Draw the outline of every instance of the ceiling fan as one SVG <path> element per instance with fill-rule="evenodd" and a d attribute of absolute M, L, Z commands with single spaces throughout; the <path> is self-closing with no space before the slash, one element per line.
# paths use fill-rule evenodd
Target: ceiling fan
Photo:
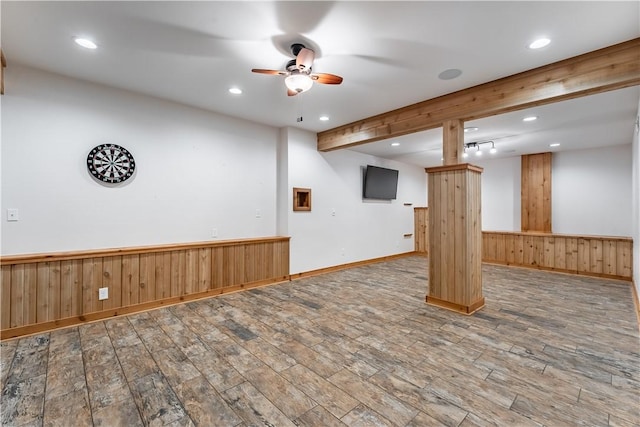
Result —
<path fill-rule="evenodd" d="M 293 96 L 310 89 L 315 81 L 322 84 L 340 84 L 344 78 L 333 74 L 323 73 L 312 73 L 312 67 L 315 54 L 313 50 L 306 48 L 303 44 L 297 43 L 291 44 L 291 52 L 296 57 L 288 62 L 285 70 L 252 69 L 252 72 L 256 73 L 286 76 L 285 81 L 288 96 Z"/>

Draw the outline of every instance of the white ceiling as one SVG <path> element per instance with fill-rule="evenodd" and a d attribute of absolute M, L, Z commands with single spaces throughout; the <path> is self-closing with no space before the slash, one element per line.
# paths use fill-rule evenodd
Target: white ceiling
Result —
<path fill-rule="evenodd" d="M 30 2 L 1 1 L 1 45 L 9 65 L 22 64 L 81 79 L 138 92 L 278 127 L 291 126 L 317 132 L 611 45 L 640 37 L 640 1 L 503 2 L 459 1 L 293 2 L 204 1 L 190 2 Z M 636 87 L 465 123 L 481 130 L 466 135 L 466 141 L 493 140 L 501 155 L 516 155 L 550 150 L 549 142 L 562 143 L 556 150 L 630 143 L 640 92 Z M 250 73 L 252 68 L 282 69 L 290 58 L 289 45 L 298 41 L 317 51 L 313 71 L 337 74 L 345 79 L 340 86 L 315 84 L 309 92 L 288 98 L 282 77 Z M 389 139 L 353 149 L 424 166 L 440 164 L 441 130 L 432 130 L 398 138 L 402 145 L 391 148 Z M 91 37 L 99 46 L 94 52 L 86 50 L 72 43 L 75 36 Z M 551 45 L 539 50 L 528 50 L 527 44 L 542 35 L 552 39 Z M 453 67 L 462 70 L 462 76 L 452 80 L 440 80 L 438 74 Z M 521 123 L 522 116 L 535 113 L 540 119 L 532 123 Z M 234 85 L 244 90 L 242 95 L 232 95 L 227 90 Z M 331 118 L 325 123 L 318 119 L 324 113 Z"/>

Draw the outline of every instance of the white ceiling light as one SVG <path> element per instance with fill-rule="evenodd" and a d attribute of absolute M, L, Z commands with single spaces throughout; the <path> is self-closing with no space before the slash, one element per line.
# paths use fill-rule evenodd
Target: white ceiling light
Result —
<path fill-rule="evenodd" d="M 525 122 L 529 122 L 537 120 L 537 116 L 529 116 L 522 119 Z"/>
<path fill-rule="evenodd" d="M 465 133 L 471 132 L 478 131 L 479 128 L 477 127 L 467 127 L 463 129 Z"/>
<path fill-rule="evenodd" d="M 395 143 L 391 143 L 391 146 L 398 146 L 401 144 L 398 142 L 393 142 Z"/>
<path fill-rule="evenodd" d="M 476 156 L 482 156 L 483 152 L 482 154 L 482 151 L 480 151 L 480 146 L 478 143 L 477 147 Z"/>
<path fill-rule="evenodd" d="M 489 149 L 490 154 L 494 154 L 498 151 L 497 150 L 495 147 L 494 142 L 491 142 L 491 146 L 490 151 Z"/>
<path fill-rule="evenodd" d="M 74 39 L 75 43 L 85 48 L 90 49 L 96 49 L 97 45 L 92 41 L 88 39 L 79 37 L 75 37 Z"/>
<path fill-rule="evenodd" d="M 551 147 L 556 147 L 560 146 L 560 143 L 552 143 L 548 145 Z"/>
<path fill-rule="evenodd" d="M 241 89 L 236 87 L 233 87 L 229 89 L 229 91 L 230 93 L 238 95 L 243 93 Z"/>
<path fill-rule="evenodd" d="M 539 49 L 544 47 L 550 44 L 551 40 L 547 38 L 540 38 L 530 43 L 528 47 L 531 49 Z"/>
<path fill-rule="evenodd" d="M 324 116 L 320 116 L 319 119 L 321 121 L 328 121 L 329 119 L 330 118 L 326 115 L 322 115 Z"/>
<path fill-rule="evenodd" d="M 313 81 L 308 75 L 296 73 L 290 75 L 285 78 L 285 84 L 289 90 L 299 93 L 304 92 L 310 89 L 313 85 Z"/>

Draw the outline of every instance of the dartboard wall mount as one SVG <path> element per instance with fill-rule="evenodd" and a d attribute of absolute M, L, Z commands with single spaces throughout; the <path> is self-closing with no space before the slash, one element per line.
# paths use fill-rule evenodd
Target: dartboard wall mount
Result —
<path fill-rule="evenodd" d="M 124 182 L 133 177 L 136 168 L 136 164 L 133 155 L 125 148 L 119 145 L 113 144 L 102 144 L 93 148 L 87 156 L 87 168 L 90 175 L 97 181 L 104 184 L 116 185 Z"/>

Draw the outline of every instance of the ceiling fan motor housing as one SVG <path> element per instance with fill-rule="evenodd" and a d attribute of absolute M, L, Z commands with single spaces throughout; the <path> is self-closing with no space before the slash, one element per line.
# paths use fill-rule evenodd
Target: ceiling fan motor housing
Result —
<path fill-rule="evenodd" d="M 306 47 L 303 44 L 299 43 L 293 43 L 290 48 L 293 55 L 296 56 L 297 56 L 300 51 L 301 50 Z"/>

